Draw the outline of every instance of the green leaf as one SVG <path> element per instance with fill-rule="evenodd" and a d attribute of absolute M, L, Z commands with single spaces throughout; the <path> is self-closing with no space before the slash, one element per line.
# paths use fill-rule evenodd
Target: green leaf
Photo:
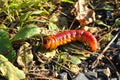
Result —
<path fill-rule="evenodd" d="M 74 63 L 72 64 L 76 64 L 76 65 L 81 63 L 81 61 L 78 57 L 72 56 L 71 57 L 70 62 Z"/>
<path fill-rule="evenodd" d="M 115 21 L 115 25 L 120 25 L 120 18 L 117 18 Z"/>
<path fill-rule="evenodd" d="M 0 75 L 6 78 L 8 79 L 6 80 L 18 80 L 26 78 L 25 77 L 25 73 L 21 70 L 20 70 L 11 63 L 2 55 L 0 55 Z"/>
<path fill-rule="evenodd" d="M 37 25 L 31 24 L 29 25 L 28 25 L 24 27 L 21 29 L 20 30 L 12 39 L 12 41 L 24 39 L 30 38 L 34 36 L 39 34 L 40 32 L 39 27 L 35 26 Z"/>
<path fill-rule="evenodd" d="M 110 28 L 110 26 L 106 24 L 102 21 L 100 20 L 96 20 L 96 22 L 98 25 L 102 25 L 107 27 Z"/>
<path fill-rule="evenodd" d="M 41 19 L 32 19 L 27 21 L 36 22 L 46 23 L 47 21 L 43 19 L 39 20 Z"/>
<path fill-rule="evenodd" d="M 58 26 L 55 24 L 51 22 L 49 22 L 48 26 L 49 30 L 59 30 Z"/>
<path fill-rule="evenodd" d="M 113 39 L 111 38 L 115 37 L 110 33 L 106 35 L 103 39 L 103 41 L 107 41 L 107 42 L 111 40 Z"/>
<path fill-rule="evenodd" d="M 13 61 L 16 55 L 15 51 L 14 51 L 11 43 L 8 36 L 8 33 L 1 29 L 0 32 L 0 53 L 4 53 L 2 54 L 7 57 L 10 61 Z"/>
<path fill-rule="evenodd" d="M 50 22 L 57 22 L 58 20 L 58 16 L 54 15 L 50 17 L 52 18 L 49 19 Z"/>
<path fill-rule="evenodd" d="M 110 3 L 103 3 L 102 5 L 95 9 L 98 10 L 106 10 L 107 12 L 107 10 L 111 11 L 115 9 L 115 7 L 114 6 L 109 4 Z"/>
<path fill-rule="evenodd" d="M 33 15 L 39 15 L 45 11 L 39 10 L 35 10 L 37 11 L 34 11 L 30 14 Z"/>
<path fill-rule="evenodd" d="M 106 4 L 103 6 L 103 10 L 114 10 L 114 7 L 108 4 Z"/>
<path fill-rule="evenodd" d="M 0 24 L 0 29 L 7 29 L 7 25 L 6 27 L 5 24 Z"/>
<path fill-rule="evenodd" d="M 73 4 L 75 3 L 74 0 L 62 0 L 62 2 L 67 2 Z"/>

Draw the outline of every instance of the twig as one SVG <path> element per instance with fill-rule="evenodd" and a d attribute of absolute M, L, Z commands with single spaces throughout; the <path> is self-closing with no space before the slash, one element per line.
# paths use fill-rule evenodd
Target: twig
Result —
<path fill-rule="evenodd" d="M 44 63 L 45 63 L 36 53 L 35 54 L 39 62 Z"/>
<path fill-rule="evenodd" d="M 96 60 L 93 62 L 92 67 L 93 68 L 95 68 L 98 64 L 100 59 L 102 59 L 103 55 L 107 50 L 114 41 L 118 36 L 120 33 L 120 29 L 119 31 L 115 36 L 105 48 L 98 56 Z"/>
<path fill-rule="evenodd" d="M 71 29 L 76 19 L 77 18 L 74 18 L 69 28 L 70 29 Z"/>

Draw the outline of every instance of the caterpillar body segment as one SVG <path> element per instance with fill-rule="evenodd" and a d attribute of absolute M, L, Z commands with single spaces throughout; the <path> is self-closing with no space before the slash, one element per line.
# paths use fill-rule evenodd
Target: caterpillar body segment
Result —
<path fill-rule="evenodd" d="M 81 30 L 67 30 L 69 31 L 65 31 L 57 34 L 53 36 L 49 36 L 44 38 L 45 41 L 44 46 L 46 49 L 51 49 L 49 50 L 55 49 L 59 46 L 69 43 L 75 41 L 79 41 L 84 43 L 88 45 L 91 49 L 91 51 L 96 51 L 98 47 L 98 44 L 96 38 L 95 39 L 94 35 L 91 35 L 93 34 L 87 31 Z"/>

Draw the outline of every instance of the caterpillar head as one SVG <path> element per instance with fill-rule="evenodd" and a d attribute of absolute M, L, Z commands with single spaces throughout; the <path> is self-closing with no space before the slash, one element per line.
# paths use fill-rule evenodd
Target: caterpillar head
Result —
<path fill-rule="evenodd" d="M 44 38 L 44 42 L 43 43 L 44 45 L 43 46 L 47 49 L 49 49 L 51 45 L 51 36 Z"/>

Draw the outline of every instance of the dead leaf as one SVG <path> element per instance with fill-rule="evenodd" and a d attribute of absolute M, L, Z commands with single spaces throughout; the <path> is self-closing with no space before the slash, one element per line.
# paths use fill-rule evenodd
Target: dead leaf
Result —
<path fill-rule="evenodd" d="M 110 77 L 111 73 L 109 68 L 108 67 L 104 70 L 104 74 L 108 77 Z"/>
<path fill-rule="evenodd" d="M 77 65 L 71 64 L 70 68 L 70 72 L 71 71 L 76 74 L 78 74 L 80 70 L 80 69 Z"/>
<path fill-rule="evenodd" d="M 55 56 L 56 52 L 56 50 L 52 50 L 51 52 L 46 52 L 45 57 L 49 58 L 53 58 Z"/>
<path fill-rule="evenodd" d="M 82 29 L 86 31 L 88 31 L 92 33 L 94 33 L 98 31 L 98 28 L 90 26 L 84 26 Z"/>
<path fill-rule="evenodd" d="M 19 55 L 18 56 L 17 61 L 20 66 L 25 70 L 25 68 L 29 66 L 30 62 L 34 61 L 33 60 L 33 56 L 31 48 L 29 43 L 25 42 L 20 48 L 18 52 Z"/>
<path fill-rule="evenodd" d="M 95 21 L 95 12 L 91 9 L 88 8 L 86 3 L 85 0 L 78 0 L 78 1 L 75 5 L 76 14 L 76 18 L 79 22 L 81 26 L 84 26 Z"/>

